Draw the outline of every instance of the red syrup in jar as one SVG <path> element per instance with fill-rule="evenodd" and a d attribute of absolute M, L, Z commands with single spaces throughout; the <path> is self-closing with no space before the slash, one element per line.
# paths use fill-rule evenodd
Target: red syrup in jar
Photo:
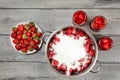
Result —
<path fill-rule="evenodd" d="M 113 40 L 110 38 L 106 36 L 101 38 L 100 38 L 98 42 L 99 48 L 102 50 L 106 51 L 111 49 L 113 45 Z"/>
<path fill-rule="evenodd" d="M 78 25 L 82 25 L 86 22 L 87 18 L 87 14 L 83 11 L 81 10 L 76 11 L 73 15 L 73 24 Z"/>
<path fill-rule="evenodd" d="M 92 30 L 96 31 L 103 30 L 101 29 L 105 28 L 107 21 L 105 17 L 103 16 L 96 16 L 92 21 L 90 26 Z"/>

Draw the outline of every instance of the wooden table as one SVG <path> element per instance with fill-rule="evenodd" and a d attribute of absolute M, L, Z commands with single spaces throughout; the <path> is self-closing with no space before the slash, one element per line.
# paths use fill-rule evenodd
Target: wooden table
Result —
<path fill-rule="evenodd" d="M 0 52 L 0 80 L 120 80 L 120 1 L 118 0 L 0 0 L 0 47 L 1 45 Z M 72 17 L 73 13 L 77 10 L 85 10 L 88 16 L 88 20 L 83 27 L 85 29 L 95 36 L 97 38 L 98 38 L 102 36 L 108 36 L 112 38 L 114 42 L 114 47 L 109 51 L 99 51 L 99 58 L 97 58 L 101 61 L 102 65 L 101 71 L 95 74 L 91 73 L 88 73 L 87 75 L 80 77 L 80 76 L 73 78 L 68 78 L 60 76 L 53 71 L 52 71 L 47 62 L 47 60 L 45 57 L 44 48 L 44 44 L 41 50 L 35 54 L 31 55 L 24 55 L 17 53 L 11 45 L 10 42 L 9 38 L 12 27 L 18 23 L 24 21 L 29 21 L 27 20 L 33 21 L 40 25 L 44 31 L 53 31 L 60 27 L 66 26 L 69 25 L 73 25 L 72 22 Z M 107 24 L 106 28 L 99 32 L 95 32 L 90 29 L 89 26 L 90 21 L 92 20 L 95 15 L 102 15 L 106 17 L 107 19 L 108 24 Z"/>

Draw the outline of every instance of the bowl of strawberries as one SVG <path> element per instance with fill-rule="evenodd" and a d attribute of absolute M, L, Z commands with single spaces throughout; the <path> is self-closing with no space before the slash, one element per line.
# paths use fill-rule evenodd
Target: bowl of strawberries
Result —
<path fill-rule="evenodd" d="M 14 47 L 17 52 L 24 54 L 29 54 L 34 53 L 39 50 L 42 44 L 42 40 L 43 34 L 42 36 L 43 32 L 42 29 L 36 24 L 34 22 L 26 21 L 28 22 L 23 22 L 19 23 L 14 27 L 13 27 L 10 37 L 11 43 L 13 47 Z"/>
<path fill-rule="evenodd" d="M 92 68 L 95 66 L 96 62 L 100 63 L 97 60 L 98 56 L 98 47 L 95 39 L 90 33 L 79 27 L 73 26 L 66 26 L 68 27 L 63 27 L 58 29 L 51 34 L 46 43 L 45 52 L 46 56 L 48 60 L 48 62 L 54 71 L 61 75 L 66 76 L 84 75 L 89 72 L 93 72 L 94 73 L 99 71 L 101 66 L 101 63 L 99 66 L 96 71 L 92 71 Z"/>

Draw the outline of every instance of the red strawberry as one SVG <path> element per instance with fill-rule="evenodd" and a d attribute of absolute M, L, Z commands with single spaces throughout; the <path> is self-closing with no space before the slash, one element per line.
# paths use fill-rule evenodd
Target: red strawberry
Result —
<path fill-rule="evenodd" d="M 33 51 L 33 47 L 32 46 L 28 46 L 27 48 L 29 51 Z"/>
<path fill-rule="evenodd" d="M 37 46 L 40 42 L 40 40 L 37 36 L 34 40 L 34 41 Z"/>
<path fill-rule="evenodd" d="M 32 22 L 31 21 L 28 25 L 28 26 L 33 27 L 36 25 Z"/>
<path fill-rule="evenodd" d="M 27 30 L 25 30 L 24 29 L 23 34 L 26 34 L 27 32 Z"/>
<path fill-rule="evenodd" d="M 89 52 L 89 53 L 93 58 L 95 55 L 95 50 L 91 49 Z"/>
<path fill-rule="evenodd" d="M 26 33 L 27 37 L 31 37 L 32 35 L 32 33 L 30 32 L 28 32 Z"/>
<path fill-rule="evenodd" d="M 27 48 L 22 48 L 22 52 L 24 53 L 27 53 Z"/>
<path fill-rule="evenodd" d="M 39 47 L 38 45 L 34 45 L 33 47 L 36 51 L 37 49 L 38 51 Z"/>
<path fill-rule="evenodd" d="M 71 67 L 69 70 L 70 76 L 72 74 L 73 70 Z"/>
<path fill-rule="evenodd" d="M 29 45 L 30 43 L 28 40 L 24 40 L 24 43 L 25 45 Z"/>
<path fill-rule="evenodd" d="M 67 66 L 65 64 L 61 64 L 60 67 L 61 72 L 62 71 L 66 71 L 67 70 Z"/>
<path fill-rule="evenodd" d="M 36 28 L 35 27 L 31 27 L 30 30 L 30 31 L 35 33 L 36 32 Z"/>
<path fill-rule="evenodd" d="M 18 31 L 16 27 L 15 27 L 11 30 L 16 33 Z"/>
<path fill-rule="evenodd" d="M 14 44 L 18 44 L 19 42 L 19 40 L 15 39 L 13 41 Z"/>
<path fill-rule="evenodd" d="M 53 60 L 52 62 L 53 66 L 57 67 L 59 63 L 57 60 Z"/>
<path fill-rule="evenodd" d="M 32 38 L 36 38 L 37 36 L 34 32 L 32 35 Z"/>
<path fill-rule="evenodd" d="M 92 49 L 91 48 L 90 44 L 86 43 L 85 46 L 86 52 L 88 52 Z"/>
<path fill-rule="evenodd" d="M 41 31 L 40 33 L 39 31 L 37 34 L 37 38 L 38 36 L 40 38 L 42 35 Z"/>
<path fill-rule="evenodd" d="M 21 46 L 19 45 L 15 45 L 15 47 L 18 51 L 21 50 Z"/>
<path fill-rule="evenodd" d="M 24 25 L 19 25 L 18 28 L 19 31 L 23 31 L 24 29 Z"/>
<path fill-rule="evenodd" d="M 86 44 L 91 44 L 91 39 L 89 37 L 86 42 Z"/>
<path fill-rule="evenodd" d="M 17 36 L 17 34 L 16 33 L 12 33 L 11 36 L 12 38 L 16 38 Z"/>
<path fill-rule="evenodd" d="M 20 40 L 22 39 L 22 35 L 17 35 L 17 39 Z"/>
<path fill-rule="evenodd" d="M 69 28 L 66 30 L 66 34 L 71 35 L 72 34 L 72 30 L 73 29 Z"/>
<path fill-rule="evenodd" d="M 60 42 L 60 38 L 59 38 L 56 36 L 54 36 L 54 41 L 56 42 Z"/>
<path fill-rule="evenodd" d="M 79 31 L 77 34 L 82 37 L 84 36 L 84 32 L 83 31 Z"/>
<path fill-rule="evenodd" d="M 28 41 L 31 41 L 32 39 L 32 37 L 27 38 Z"/>
<path fill-rule="evenodd" d="M 87 63 L 90 64 L 92 61 L 92 59 L 87 59 Z"/>
<path fill-rule="evenodd" d="M 24 44 L 24 40 L 22 40 L 24 39 L 20 40 L 20 44 Z"/>
<path fill-rule="evenodd" d="M 89 64 L 86 63 L 84 66 L 84 69 L 87 69 L 89 65 Z"/>
<path fill-rule="evenodd" d="M 20 35 L 23 33 L 20 31 L 18 31 L 17 34 Z"/>
<path fill-rule="evenodd" d="M 82 62 L 86 59 L 84 58 L 82 58 L 78 61 L 81 62 Z"/>
<path fill-rule="evenodd" d="M 30 45 L 33 46 L 35 45 L 35 43 L 32 39 L 32 41 L 30 41 Z"/>
<path fill-rule="evenodd" d="M 27 46 L 28 45 L 22 44 L 21 43 L 22 48 L 26 48 Z"/>
<path fill-rule="evenodd" d="M 55 54 L 54 51 L 50 51 L 48 55 L 49 59 L 52 59 Z"/>

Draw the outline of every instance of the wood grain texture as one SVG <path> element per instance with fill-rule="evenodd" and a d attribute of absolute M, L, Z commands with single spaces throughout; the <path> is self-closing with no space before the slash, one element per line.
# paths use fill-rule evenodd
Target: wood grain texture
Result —
<path fill-rule="evenodd" d="M 0 36 L 0 43 L 1 47 L 0 52 L 0 61 L 2 62 L 6 61 L 11 62 L 9 61 L 15 62 L 13 61 L 17 62 L 16 61 L 22 62 L 20 61 L 24 62 L 22 61 L 28 62 L 26 61 L 31 62 L 29 61 L 33 62 L 37 61 L 38 62 L 47 62 L 47 58 L 45 57 L 45 53 L 44 48 L 45 50 L 45 45 L 43 45 L 43 46 L 37 53 L 30 55 L 24 55 L 16 52 L 15 50 L 10 43 L 9 38 L 9 36 Z M 114 43 L 114 45 L 112 49 L 108 51 L 99 51 L 99 56 L 98 60 L 102 61 L 100 62 L 109 63 L 120 63 L 120 58 L 119 53 L 120 55 L 119 51 L 120 53 L 120 49 L 119 45 L 120 47 L 120 41 L 119 43 L 120 38 L 119 36 L 117 37 L 113 36 L 109 36 L 113 39 Z M 96 39 L 102 37 L 100 36 L 96 36 L 95 35 Z"/>
<path fill-rule="evenodd" d="M 69 25 L 73 25 L 72 22 L 72 16 L 75 10 L 41 10 L 37 9 L 33 10 L 23 10 L 25 9 L 21 10 L 15 9 L 16 10 L 3 9 L 5 10 L 0 9 L 0 34 L 10 34 L 10 33 L 12 29 L 12 27 L 13 27 L 18 23 L 24 21 L 28 21 L 28 20 L 36 22 L 37 24 L 41 26 L 41 28 L 45 31 L 53 31 L 61 27 L 67 26 Z M 87 23 L 83 26 L 83 28 L 95 35 L 102 35 L 100 34 L 109 35 L 118 35 L 120 34 L 120 30 L 119 26 L 120 22 L 120 10 L 113 10 L 115 9 L 110 10 L 106 10 L 90 9 L 83 9 L 88 15 L 88 19 Z M 106 28 L 100 31 L 101 32 L 96 32 L 92 31 L 89 27 L 89 25 L 91 21 L 95 15 L 101 15 L 105 16 L 107 20 L 107 24 Z"/>
<path fill-rule="evenodd" d="M 109 9 L 114 8 L 120 8 L 120 1 L 118 0 L 91 0 L 93 1 L 89 0 L 84 0 L 86 1 L 82 0 L 33 0 L 35 1 L 31 0 L 27 1 L 29 0 L 15 0 L 9 1 L 11 0 L 7 0 L 3 1 L 5 0 L 0 0 L 0 8 L 45 8 L 43 9 L 48 8 L 60 8 L 58 9 L 63 8 L 69 8 L 67 9 L 74 8 L 111 8 Z"/>
<path fill-rule="evenodd" d="M 63 77 L 59 75 L 52 70 L 51 69 L 47 63 L 32 63 L 16 62 L 11 62 L 7 63 L 0 63 L 0 73 L 1 71 L 0 75 L 0 79 L 3 80 L 52 80 L 50 79 L 59 80 L 90 80 L 90 79 L 94 80 L 92 79 L 97 80 L 119 80 L 120 76 L 120 70 L 119 72 L 120 68 L 120 64 L 102 64 L 102 68 L 100 72 L 95 74 L 91 73 L 85 74 L 87 75 L 80 77 L 82 76 L 78 76 L 74 78 L 69 78 Z"/>

